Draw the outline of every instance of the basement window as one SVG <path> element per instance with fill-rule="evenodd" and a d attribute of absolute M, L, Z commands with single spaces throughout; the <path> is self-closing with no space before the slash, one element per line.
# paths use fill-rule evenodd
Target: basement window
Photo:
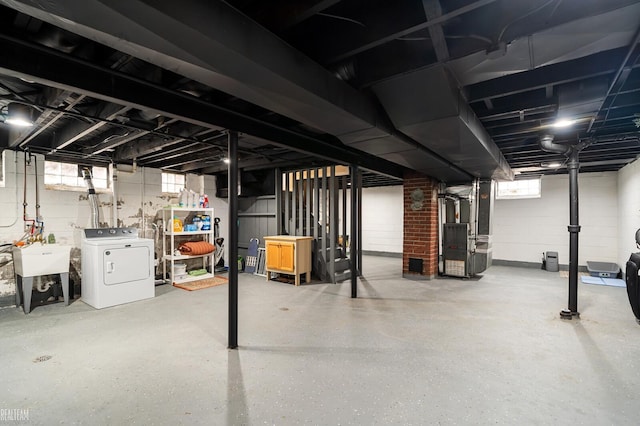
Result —
<path fill-rule="evenodd" d="M 181 174 L 171 173 L 162 172 L 162 193 L 180 193 L 185 187 L 185 175 Z"/>
<path fill-rule="evenodd" d="M 514 199 L 537 198 L 541 198 L 541 181 L 539 177 L 534 179 L 527 179 L 511 181 L 497 181 L 497 192 L 496 199 Z"/>
<path fill-rule="evenodd" d="M 45 161 L 44 184 L 47 189 L 68 190 L 81 190 L 83 191 L 87 189 L 82 173 L 82 169 L 88 167 L 72 163 L 65 163 L 50 161 Z M 89 168 L 92 174 L 92 181 L 93 185 L 96 190 L 105 190 L 109 188 L 109 171 L 107 167 L 101 167 L 93 166 Z"/>

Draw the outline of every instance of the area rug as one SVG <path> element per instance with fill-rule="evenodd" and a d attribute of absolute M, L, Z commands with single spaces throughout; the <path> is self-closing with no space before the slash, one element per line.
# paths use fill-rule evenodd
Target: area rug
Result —
<path fill-rule="evenodd" d="M 609 278 L 605 278 L 589 276 L 581 276 L 581 282 L 585 284 L 601 285 L 619 287 L 626 287 L 625 281 L 621 279 Z"/>
<path fill-rule="evenodd" d="M 191 291 L 212 287 L 224 284 L 227 284 L 228 280 L 226 277 L 222 277 L 216 276 L 217 277 L 182 283 L 174 283 L 173 286 L 186 290 Z"/>
<path fill-rule="evenodd" d="M 569 271 L 567 270 L 563 270 L 559 271 L 559 273 L 562 278 L 568 278 L 569 274 Z M 590 276 L 590 274 L 586 272 L 578 272 L 578 275 L 581 276 Z"/>

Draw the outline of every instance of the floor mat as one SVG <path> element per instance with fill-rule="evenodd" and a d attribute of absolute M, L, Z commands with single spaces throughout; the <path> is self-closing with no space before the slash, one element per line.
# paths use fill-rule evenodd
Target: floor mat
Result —
<path fill-rule="evenodd" d="M 173 286 L 190 291 L 198 290 L 202 289 L 216 286 L 228 283 L 228 279 L 224 277 L 220 277 L 216 276 L 217 277 L 182 283 L 174 283 Z"/>
<path fill-rule="evenodd" d="M 626 287 L 625 281 L 621 279 L 609 278 L 604 278 L 589 276 L 581 276 L 581 282 L 585 284 L 601 285 L 619 287 Z"/>
<path fill-rule="evenodd" d="M 569 274 L 569 271 L 567 270 L 561 270 L 560 272 L 559 270 L 559 275 L 564 278 L 568 278 Z M 589 276 L 591 275 L 587 272 L 578 272 L 578 275 L 581 276 Z"/>

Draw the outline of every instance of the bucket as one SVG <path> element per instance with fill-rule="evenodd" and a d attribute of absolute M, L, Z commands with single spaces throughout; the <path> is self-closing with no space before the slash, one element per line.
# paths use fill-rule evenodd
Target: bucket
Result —
<path fill-rule="evenodd" d="M 182 263 L 174 263 L 173 272 L 174 277 L 177 276 L 187 275 L 186 274 L 186 264 Z"/>

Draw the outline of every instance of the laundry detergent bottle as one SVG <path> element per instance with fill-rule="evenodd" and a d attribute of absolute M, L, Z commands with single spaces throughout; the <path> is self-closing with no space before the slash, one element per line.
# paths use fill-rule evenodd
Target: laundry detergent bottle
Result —
<path fill-rule="evenodd" d="M 187 207 L 188 201 L 188 192 L 184 189 L 182 189 L 179 194 L 179 207 Z"/>
<path fill-rule="evenodd" d="M 173 232 L 182 232 L 183 230 L 183 224 L 182 220 L 177 217 L 174 217 L 173 220 Z"/>

